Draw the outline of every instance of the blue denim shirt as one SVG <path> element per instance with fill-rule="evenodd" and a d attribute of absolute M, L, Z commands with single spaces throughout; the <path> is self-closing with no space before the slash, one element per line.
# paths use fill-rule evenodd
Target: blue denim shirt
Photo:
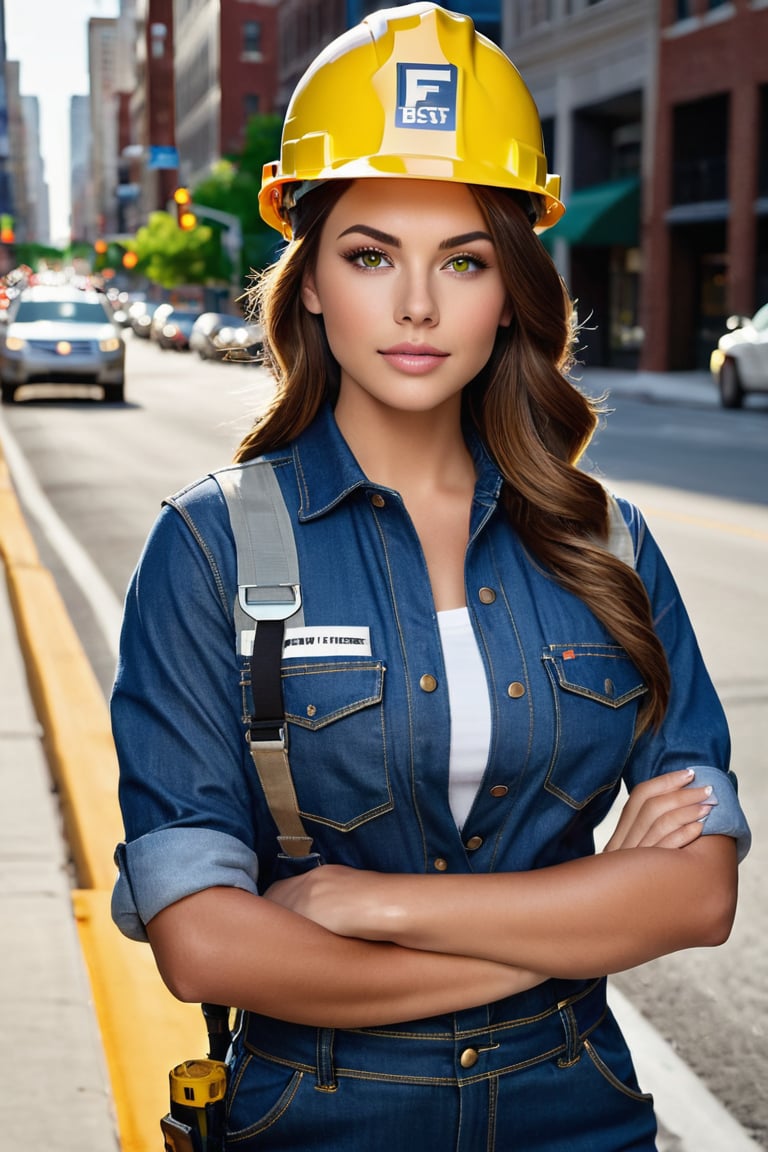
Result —
<path fill-rule="evenodd" d="M 352 455 L 327 407 L 291 446 L 266 457 L 278 478 L 295 529 L 306 627 L 366 629 L 370 648 L 362 655 L 305 656 L 282 665 L 291 768 L 304 824 L 323 860 L 387 872 L 476 872 L 533 870 L 594 852 L 593 830 L 606 814 L 623 780 L 629 789 L 641 780 L 687 766 L 696 767 L 696 783 L 714 783 L 717 802 L 704 831 L 735 836 L 743 857 L 750 839 L 730 772 L 728 729 L 673 578 L 636 509 L 620 501 L 673 676 L 670 706 L 662 729 L 634 738 L 636 715 L 645 689 L 636 668 L 583 602 L 560 587 L 524 549 L 498 502 L 503 480 L 476 437 L 469 437 L 477 474 L 465 568 L 467 605 L 486 671 L 492 716 L 491 746 L 485 774 L 461 834 L 449 809 L 449 702 L 436 612 L 419 539 L 398 494 L 368 481 Z M 245 742 L 243 716 L 249 690 L 235 643 L 236 562 L 226 505 L 214 475 L 194 483 L 163 509 L 146 544 L 128 593 L 112 713 L 121 771 L 120 794 L 127 840 L 117 848 L 118 874 L 112 913 L 125 934 L 145 940 L 144 924 L 168 904 L 203 888 L 221 885 L 262 892 L 276 874 L 277 836 Z"/>

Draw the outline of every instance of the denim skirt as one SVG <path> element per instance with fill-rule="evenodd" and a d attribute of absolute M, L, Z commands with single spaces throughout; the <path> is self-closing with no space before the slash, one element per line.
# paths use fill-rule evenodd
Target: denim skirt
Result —
<path fill-rule="evenodd" d="M 651 1096 L 641 1093 L 626 1043 L 606 1003 L 604 978 L 583 984 L 563 997 L 556 981 L 483 1008 L 386 1027 L 345 1030 L 320 1029 L 290 1024 L 252 1013 L 243 1014 L 233 1046 L 228 1087 L 227 1148 L 241 1152 L 282 1150 L 324 1152 L 656 1152 L 656 1125 Z"/>

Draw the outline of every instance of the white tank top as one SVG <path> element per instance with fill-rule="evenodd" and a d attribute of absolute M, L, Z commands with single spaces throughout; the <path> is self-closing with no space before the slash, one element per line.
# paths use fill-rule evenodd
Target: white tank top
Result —
<path fill-rule="evenodd" d="M 487 763 L 491 731 L 491 711 L 485 670 L 466 607 L 437 613 L 447 679 L 451 722 L 449 772 L 449 797 L 451 809 L 458 828 L 462 828 L 473 802 Z"/>

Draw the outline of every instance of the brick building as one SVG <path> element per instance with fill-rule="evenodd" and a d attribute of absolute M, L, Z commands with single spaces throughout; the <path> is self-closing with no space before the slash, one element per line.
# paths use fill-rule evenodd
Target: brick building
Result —
<path fill-rule="evenodd" d="M 150 212 L 165 208 L 178 184 L 175 130 L 175 96 L 173 0 L 138 0 L 135 15 L 135 84 L 130 95 L 131 144 L 130 181 L 138 186 L 138 194 L 131 214 L 126 223 L 128 231 L 134 231 L 145 222 Z"/>
<path fill-rule="evenodd" d="M 646 190 L 643 218 L 644 276 L 641 317 L 645 331 L 642 365 L 651 370 L 703 368 L 728 315 L 735 313 L 750 315 L 768 300 L 768 2 L 761 0 L 661 0 L 658 61 L 658 84 L 652 171 Z"/>
<path fill-rule="evenodd" d="M 174 0 L 176 138 L 180 159 L 180 180 L 191 186 L 206 176 L 211 166 L 224 154 L 241 151 L 248 117 L 274 111 L 277 86 L 277 52 L 276 31 L 278 0 Z"/>

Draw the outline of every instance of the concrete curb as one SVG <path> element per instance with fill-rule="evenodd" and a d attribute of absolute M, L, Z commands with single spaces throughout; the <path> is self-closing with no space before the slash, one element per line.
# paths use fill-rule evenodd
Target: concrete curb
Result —
<path fill-rule="evenodd" d="M 43 567 L 22 513 L 0 447 L 0 549 L 20 647 L 37 716 L 43 728 L 45 754 L 58 791 L 65 830 L 81 889 L 72 893 L 75 920 L 91 988 L 108 1071 L 123 1152 L 153 1152 L 161 1145 L 159 1119 L 168 1109 L 167 1080 L 169 1069 L 183 1060 L 205 1055 L 205 1031 L 199 1007 L 178 1003 L 162 984 L 149 949 L 124 939 L 112 923 L 108 906 L 115 872 L 111 854 L 124 833 L 117 798 L 118 771 L 106 704 L 51 574 Z M 40 1100 L 16 1101 L 16 1107 L 40 1107 Z M 29 1070 L 30 1093 L 35 1091 L 33 1068 Z M 51 1124 L 67 1123 L 60 1111 Z"/>

